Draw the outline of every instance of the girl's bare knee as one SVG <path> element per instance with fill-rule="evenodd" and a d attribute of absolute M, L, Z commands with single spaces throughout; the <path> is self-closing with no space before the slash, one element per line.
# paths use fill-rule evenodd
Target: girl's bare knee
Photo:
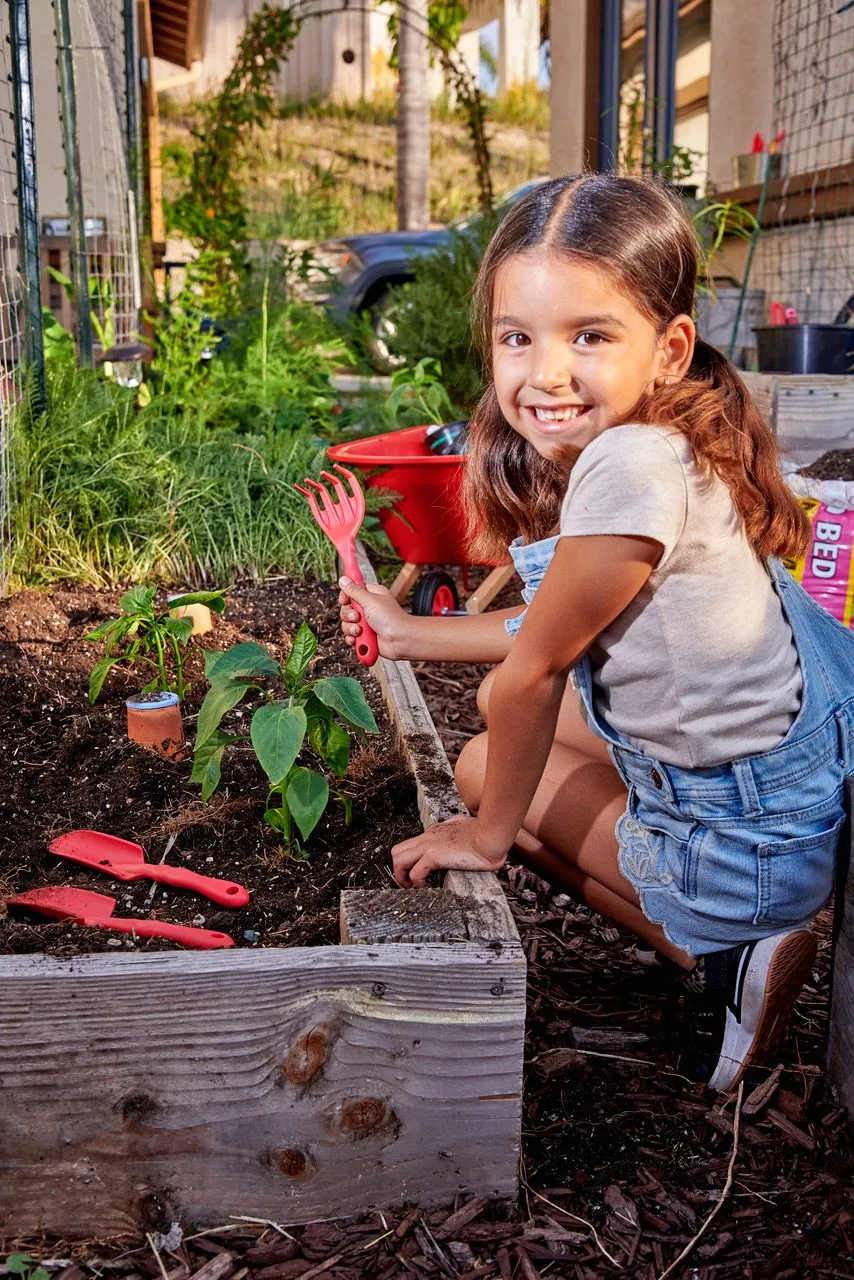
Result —
<path fill-rule="evenodd" d="M 460 795 L 467 808 L 473 813 L 477 811 L 482 794 L 486 767 L 488 733 L 483 733 L 468 741 L 459 756 L 454 771 L 455 782 Z"/>
<path fill-rule="evenodd" d="M 492 686 L 501 664 L 497 664 L 486 675 L 480 685 L 477 694 L 476 700 L 478 709 L 485 724 L 488 724 L 488 709 Z"/>

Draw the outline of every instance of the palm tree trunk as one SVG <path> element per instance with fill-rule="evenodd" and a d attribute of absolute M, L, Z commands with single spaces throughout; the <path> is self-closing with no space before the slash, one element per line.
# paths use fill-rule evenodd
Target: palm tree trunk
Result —
<path fill-rule="evenodd" d="M 399 83 L 397 133 L 397 195 L 398 225 L 400 229 L 424 229 L 429 225 L 430 151 L 430 120 L 428 90 L 429 56 L 427 34 L 427 0 L 400 0 L 398 49 L 399 63 Z"/>

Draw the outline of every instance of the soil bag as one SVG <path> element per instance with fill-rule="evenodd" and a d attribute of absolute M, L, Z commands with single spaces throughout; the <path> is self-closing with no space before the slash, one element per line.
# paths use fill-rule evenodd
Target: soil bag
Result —
<path fill-rule="evenodd" d="M 826 503 L 814 498 L 798 498 L 810 520 L 811 528 L 810 542 L 804 558 L 784 561 L 785 566 L 806 591 L 834 617 L 848 627 L 852 626 L 852 610 L 854 606 L 854 511 L 838 505 Z"/>

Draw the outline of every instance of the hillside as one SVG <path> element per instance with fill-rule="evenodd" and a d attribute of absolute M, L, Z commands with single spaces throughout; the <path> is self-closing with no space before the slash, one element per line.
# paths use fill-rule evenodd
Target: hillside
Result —
<path fill-rule="evenodd" d="M 287 104 L 268 128 L 254 132 L 248 148 L 247 181 L 254 221 L 252 230 L 257 236 L 314 239 L 350 232 L 392 229 L 397 225 L 394 201 L 396 141 L 393 100 L 345 106 L 332 104 Z M 497 197 L 531 177 L 548 174 L 547 95 L 527 90 L 494 104 L 489 120 L 493 181 Z M 476 178 L 465 123 L 440 105 L 434 109 L 432 123 L 431 219 L 438 224 L 452 223 L 477 209 Z M 161 99 L 165 196 L 174 198 L 193 143 L 194 106 Z"/>

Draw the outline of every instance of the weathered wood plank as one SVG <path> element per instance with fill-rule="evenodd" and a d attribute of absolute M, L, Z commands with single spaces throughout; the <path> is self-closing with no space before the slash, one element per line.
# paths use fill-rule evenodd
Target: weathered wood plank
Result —
<path fill-rule="evenodd" d="M 182 1223 L 211 1224 L 237 1212 L 295 1223 L 409 1201 L 425 1207 L 447 1203 L 459 1192 L 511 1197 L 515 1194 L 520 1112 L 525 970 L 517 949 L 462 944 L 452 946 L 326 947 L 220 953 L 82 956 L 66 962 L 46 957 L 5 957 L 0 960 L 0 1077 L 5 1091 L 0 1124 L 0 1229 L 7 1235 L 52 1234 L 74 1237 L 136 1231 L 152 1203 L 167 1200 Z"/>
<path fill-rule="evenodd" d="M 854 876 L 851 872 L 854 803 L 854 778 L 849 778 L 846 785 L 847 820 L 841 837 L 838 862 L 834 928 L 835 941 L 831 988 L 831 1000 L 828 1051 L 828 1076 L 842 1103 L 854 1119 Z"/>
<path fill-rule="evenodd" d="M 341 910 L 341 943 L 435 942 L 468 941 L 468 934 L 462 899 L 455 894 L 442 889 L 424 888 L 404 892 L 398 889 L 374 891 L 349 891 L 342 893 Z"/>
<path fill-rule="evenodd" d="M 403 751 L 416 782 L 420 817 L 425 828 L 450 817 L 468 813 L 457 791 L 449 762 L 412 668 L 408 662 L 393 662 L 380 658 L 373 670 L 399 734 Z M 446 874 L 443 888 L 466 899 L 466 927 L 470 940 L 520 943 L 518 933 L 499 881 L 491 874 L 453 871 Z M 370 918 L 369 891 L 346 891 L 341 898 L 343 936 L 353 942 L 374 940 L 367 922 Z M 366 583 L 376 583 L 376 575 L 363 547 L 357 543 L 357 556 Z M 408 941 L 417 936 L 408 934 L 403 917 L 398 939 Z M 380 925 L 385 931 L 393 921 L 382 907 Z M 356 913 L 361 923 L 361 932 L 355 925 Z M 349 917 L 351 902 L 355 918 Z M 382 935 L 390 942 L 388 932 Z"/>

